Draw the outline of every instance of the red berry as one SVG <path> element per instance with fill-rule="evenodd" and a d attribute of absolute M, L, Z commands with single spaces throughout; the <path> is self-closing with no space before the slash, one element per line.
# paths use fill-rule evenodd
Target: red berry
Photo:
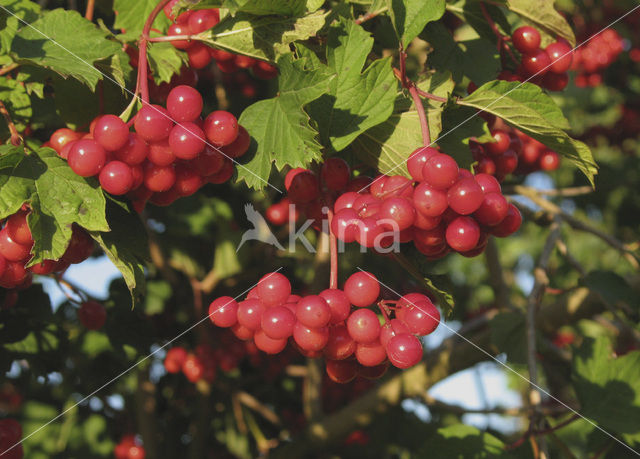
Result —
<path fill-rule="evenodd" d="M 221 147 L 222 153 L 231 158 L 237 158 L 243 156 L 248 150 L 250 146 L 251 142 L 251 138 L 248 132 L 244 127 L 239 125 L 238 128 L 238 135 L 234 141 L 227 145 Z"/>
<path fill-rule="evenodd" d="M 551 60 L 549 56 L 546 52 L 542 50 L 538 50 L 538 51 L 529 55 L 523 56 L 522 61 L 522 67 L 525 73 L 529 76 L 541 76 L 547 73 L 549 67 L 551 63 Z"/>
<path fill-rule="evenodd" d="M 479 208 L 483 201 L 484 197 L 481 186 L 472 178 L 464 178 L 458 181 L 447 191 L 447 198 L 450 208 L 457 213 L 461 215 L 468 215 L 474 212 Z"/>
<path fill-rule="evenodd" d="M 93 253 L 94 245 L 93 240 L 85 230 L 74 224 L 72 231 L 72 235 L 68 247 L 63 255 L 62 260 L 72 264 L 80 263 L 88 258 Z M 57 267 L 56 271 L 62 270 Z"/>
<path fill-rule="evenodd" d="M 197 34 L 212 28 L 219 22 L 219 13 L 217 9 L 210 8 L 195 11 L 189 16 L 188 21 L 188 25 L 190 30 L 192 34 Z"/>
<path fill-rule="evenodd" d="M 217 326 L 225 328 L 230 327 L 236 324 L 237 320 L 238 303 L 232 298 L 227 296 L 223 296 L 215 300 L 209 305 L 209 309 L 208 311 L 210 320 Z"/>
<path fill-rule="evenodd" d="M 416 212 L 414 206 L 410 200 L 399 197 L 390 197 L 382 201 L 378 215 L 378 223 L 393 231 L 402 231 L 412 226 L 415 220 Z"/>
<path fill-rule="evenodd" d="M 188 24 L 180 23 L 176 23 L 169 26 L 167 33 L 168 36 L 185 35 L 191 35 L 191 31 Z M 175 40 L 170 43 L 177 49 L 186 50 L 192 47 L 195 43 L 190 40 Z"/>
<path fill-rule="evenodd" d="M 144 184 L 149 190 L 157 192 L 167 191 L 174 185 L 176 177 L 175 170 L 172 165 L 164 166 L 158 166 L 151 163 L 147 163 L 144 172 Z"/>
<path fill-rule="evenodd" d="M 269 307 L 284 304 L 291 294 L 291 285 L 288 279 L 283 275 L 277 272 L 264 275 L 257 284 L 257 292 L 262 303 Z"/>
<path fill-rule="evenodd" d="M 569 77 L 567 73 L 560 73 L 562 74 L 554 73 L 547 73 L 543 80 L 543 84 L 546 89 L 550 91 L 561 91 L 567 87 L 569 81 Z"/>
<path fill-rule="evenodd" d="M 402 319 L 408 326 L 412 334 L 425 335 L 432 333 L 437 327 L 440 321 L 440 313 L 430 300 L 418 302 L 406 309 Z"/>
<path fill-rule="evenodd" d="M 456 162 L 451 156 L 443 154 L 437 154 L 428 159 L 423 168 L 423 177 L 425 182 L 434 188 L 439 189 L 446 189 L 455 183 L 458 177 L 458 166 Z"/>
<path fill-rule="evenodd" d="M 255 331 L 261 328 L 262 315 L 266 308 L 259 300 L 253 299 L 248 299 L 238 303 L 237 319 L 239 324 L 251 330 Z"/>
<path fill-rule="evenodd" d="M 172 164 L 176 159 L 176 158 L 169 144 L 167 139 L 159 141 L 150 143 L 149 146 L 148 158 L 149 162 L 157 166 L 167 166 Z"/>
<path fill-rule="evenodd" d="M 461 252 L 465 252 L 475 248 L 480 237 L 480 228 L 476 221 L 472 217 L 461 216 L 463 217 L 458 217 L 449 223 L 446 230 L 446 240 L 448 245 L 454 250 Z"/>
<path fill-rule="evenodd" d="M 499 193 L 492 192 L 485 194 L 482 204 L 474 214 L 474 218 L 481 224 L 487 226 L 492 226 L 496 225 L 502 221 L 508 213 L 509 205 L 505 197 Z"/>
<path fill-rule="evenodd" d="M 517 50 L 524 54 L 530 54 L 538 50 L 541 42 L 541 37 L 539 32 L 535 28 L 528 26 L 522 26 L 515 30 L 512 35 L 512 41 Z"/>
<path fill-rule="evenodd" d="M 55 131 L 51 136 L 49 142 L 51 147 L 60 155 L 65 146 L 71 142 L 78 140 L 82 137 L 82 134 L 67 128 L 62 128 Z"/>
<path fill-rule="evenodd" d="M 81 323 L 89 330 L 97 330 L 103 327 L 106 320 L 106 310 L 103 305 L 95 301 L 87 301 L 82 304 L 78 311 L 78 317 Z"/>
<path fill-rule="evenodd" d="M 31 232 L 28 225 L 27 218 L 29 212 L 25 211 L 19 211 L 7 219 L 6 228 L 12 240 L 19 244 L 29 246 L 30 248 L 33 243 Z"/>
<path fill-rule="evenodd" d="M 12 261 L 16 262 L 25 261 L 30 257 L 31 246 L 23 245 L 18 243 L 10 237 L 9 231 L 7 226 L 0 231 L 0 256 L 2 256 L 8 261 Z"/>
<path fill-rule="evenodd" d="M 284 306 L 273 306 L 265 310 L 261 319 L 261 327 L 264 332 L 269 338 L 278 340 L 287 338 L 292 335 L 294 327 L 296 323 L 296 317 L 291 310 Z"/>
<path fill-rule="evenodd" d="M 365 307 L 375 303 L 380 293 L 380 285 L 376 277 L 370 273 L 363 271 L 352 274 L 346 281 L 344 287 L 344 291 L 351 304 L 352 304 L 358 307 Z"/>
<path fill-rule="evenodd" d="M 75 173 L 83 177 L 90 177 L 98 174 L 106 162 L 106 152 L 100 144 L 94 140 L 90 139 L 82 139 L 75 142 L 69 151 L 68 160 L 69 165 Z"/>
<path fill-rule="evenodd" d="M 415 336 L 408 334 L 399 334 L 390 339 L 386 347 L 387 355 L 391 363 L 398 368 L 405 369 L 409 368 L 419 363 L 422 357 L 423 350 L 420 341 Z"/>
<path fill-rule="evenodd" d="M 124 146 L 114 152 L 114 157 L 119 160 L 126 163 L 131 166 L 141 164 L 146 159 L 149 152 L 149 147 L 141 136 L 136 133 L 129 133 L 127 140 L 124 145 Z"/>
<path fill-rule="evenodd" d="M 331 311 L 331 317 L 330 324 L 337 324 L 342 322 L 347 319 L 351 310 L 351 305 L 347 296 L 342 290 L 336 289 L 326 289 L 319 293 L 320 297 L 324 298 Z"/>
<path fill-rule="evenodd" d="M 111 161 L 104 166 L 100 172 L 99 179 L 101 186 L 105 191 L 114 195 L 121 195 L 125 194 L 132 189 L 134 178 L 130 166 L 120 161 Z"/>
<path fill-rule="evenodd" d="M 499 224 L 495 226 L 490 229 L 491 233 L 492 234 L 497 237 L 506 237 L 516 232 L 519 228 L 522 222 L 522 217 L 519 211 L 513 204 L 509 204 L 508 212 L 506 216 Z"/>
<path fill-rule="evenodd" d="M 204 178 L 210 176 L 220 171 L 225 163 L 225 157 L 217 150 L 207 145 L 206 144 L 204 150 L 195 158 L 191 161 L 194 167 Z"/>
<path fill-rule="evenodd" d="M 204 372 L 204 366 L 201 361 L 197 356 L 193 354 L 189 354 L 185 360 L 183 364 L 182 371 L 185 376 L 190 382 L 195 383 L 199 381 L 202 377 Z"/>
<path fill-rule="evenodd" d="M 428 159 L 432 156 L 439 153 L 435 148 L 429 147 L 420 147 L 413 152 L 409 157 L 407 161 L 407 166 L 409 173 L 414 180 L 421 181 L 423 180 L 422 172 L 425 164 Z"/>
<path fill-rule="evenodd" d="M 337 191 L 345 189 L 350 179 L 350 169 L 347 163 L 341 158 L 337 157 L 333 157 L 325 160 L 321 170 L 321 178 L 329 190 Z"/>
<path fill-rule="evenodd" d="M 188 58 L 190 67 L 196 69 L 202 69 L 206 67 L 211 63 L 212 59 L 210 52 L 210 48 L 202 42 L 194 42 L 187 51 Z"/>
<path fill-rule="evenodd" d="M 572 48 L 565 42 L 561 41 L 549 44 L 546 48 L 545 51 L 549 56 L 552 63 L 548 71 L 558 74 L 562 74 L 568 71 L 571 66 L 573 55 Z"/>
<path fill-rule="evenodd" d="M 171 130 L 169 135 L 168 142 L 172 152 L 177 158 L 187 160 L 195 158 L 199 153 L 203 151 L 205 144 L 205 136 L 203 130 L 194 123 L 190 122 L 184 122 L 174 126 Z"/>
<path fill-rule="evenodd" d="M 164 366 L 167 372 L 172 374 L 179 373 L 181 370 L 187 357 L 187 351 L 182 347 L 175 347 L 168 350 L 164 362 Z"/>
<path fill-rule="evenodd" d="M 187 122 L 192 122 L 199 118 L 203 108 L 203 100 L 201 95 L 195 88 L 185 85 L 181 85 L 173 88 L 167 98 L 166 106 L 169 114 L 175 121 L 180 123 Z"/>
<path fill-rule="evenodd" d="M 368 367 L 373 367 L 379 365 L 386 360 L 387 356 L 385 347 L 377 340 L 371 343 L 358 343 L 356 347 L 355 354 L 357 361 L 362 365 Z"/>
<path fill-rule="evenodd" d="M 208 115 L 204 122 L 204 131 L 208 140 L 214 145 L 219 147 L 231 144 L 237 137 L 239 132 L 238 122 L 234 115 L 226 111 L 219 110 L 213 112 Z"/>
<path fill-rule="evenodd" d="M 167 138 L 173 126 L 173 122 L 167 110 L 161 106 L 155 105 L 145 105 L 140 109 L 135 118 L 134 126 L 137 133 L 145 140 L 149 142 L 156 142 Z"/>
<path fill-rule="evenodd" d="M 318 179 L 311 171 L 294 169 L 287 174 L 285 181 L 285 187 L 289 193 L 289 197 L 293 202 L 302 204 L 311 202 L 318 197 L 320 192 Z M 290 178 L 289 184 L 287 187 L 287 179 Z"/>
<path fill-rule="evenodd" d="M 331 319 L 331 310 L 326 301 L 321 296 L 313 295 L 309 295 L 300 299 L 296 311 L 296 320 L 306 326 L 312 328 L 318 328 L 328 325 Z"/>
<path fill-rule="evenodd" d="M 372 311 L 368 309 L 358 309 L 351 314 L 347 321 L 347 328 L 350 335 L 356 343 L 371 343 L 379 338 L 381 328 L 378 316 Z"/>
<path fill-rule="evenodd" d="M 107 151 L 115 151 L 125 146 L 128 140 L 129 134 L 129 128 L 120 118 L 114 115 L 108 114 L 98 118 L 96 123 L 92 132 L 95 140 Z"/>
<path fill-rule="evenodd" d="M 352 338 L 349 333 L 346 326 L 342 324 L 338 324 L 329 328 L 329 339 L 323 351 L 324 354 L 327 359 L 336 360 L 344 360 L 351 356 L 355 351 L 356 347 L 356 343 Z"/>
<path fill-rule="evenodd" d="M 326 360 L 326 370 L 327 374 L 331 380 L 339 384 L 345 384 L 352 381 L 357 376 L 358 372 L 357 363 L 352 360 Z"/>
<path fill-rule="evenodd" d="M 320 351 L 325 347 L 329 339 L 329 330 L 327 327 L 315 328 L 309 328 L 300 323 L 296 323 L 294 327 L 293 337 L 295 342 L 302 350 L 309 351 Z"/>
<path fill-rule="evenodd" d="M 560 156 L 555 152 L 550 150 L 546 150 L 542 155 L 539 160 L 540 168 L 545 171 L 551 171 L 555 170 L 559 167 L 560 161 Z"/>
<path fill-rule="evenodd" d="M 275 354 L 279 353 L 285 349 L 287 342 L 286 338 L 279 339 L 275 339 L 268 336 L 264 330 L 259 330 L 253 335 L 254 342 L 257 348 L 264 352 L 268 354 Z"/>
<path fill-rule="evenodd" d="M 492 130 L 491 133 L 494 139 L 494 142 L 485 143 L 483 146 L 486 152 L 494 156 L 498 156 L 504 153 L 509 147 L 511 143 L 511 139 L 509 135 L 506 131 L 500 130 Z"/>

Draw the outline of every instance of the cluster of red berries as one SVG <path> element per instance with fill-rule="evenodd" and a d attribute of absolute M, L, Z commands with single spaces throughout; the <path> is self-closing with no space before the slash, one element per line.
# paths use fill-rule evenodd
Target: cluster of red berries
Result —
<path fill-rule="evenodd" d="M 499 128 L 494 127 L 491 131 L 494 141 L 482 144 L 471 141 L 470 146 L 473 157 L 477 163 L 474 167 L 475 173 L 483 173 L 495 176 L 500 182 L 509 174 L 525 175 L 538 171 L 554 171 L 560 166 L 560 156 L 555 152 L 549 149 L 543 144 L 516 129 L 512 129 L 502 123 L 497 123 Z"/>
<path fill-rule="evenodd" d="M 380 376 L 385 372 L 389 362 L 399 368 L 408 368 L 418 363 L 422 356 L 422 344 L 416 335 L 425 335 L 434 331 L 440 322 L 440 314 L 427 295 L 416 293 L 406 295 L 396 302 L 378 302 L 385 323 L 382 327 L 378 315 L 368 307 L 376 304 L 380 293 L 380 283 L 371 273 L 359 272 L 348 277 L 343 289 L 327 289 L 316 295 L 300 296 L 292 294 L 290 281 L 281 273 L 271 273 L 264 276 L 248 294 L 244 301 L 236 302 L 232 297 L 220 297 L 209 305 L 209 316 L 214 325 L 230 329 L 241 340 L 253 340 L 257 348 L 268 354 L 276 354 L 285 350 L 290 338 L 300 353 L 308 357 L 325 356 L 327 373 L 335 382 L 347 382 L 359 375 L 370 377 Z"/>
<path fill-rule="evenodd" d="M 194 352 L 188 352 L 183 346 L 177 346 L 168 350 L 164 361 L 164 367 L 168 373 L 175 374 L 182 372 L 189 381 L 195 383 L 201 380 L 211 383 L 216 379 L 218 357 L 215 349 L 208 345 L 204 344 L 200 344 L 195 348 Z"/>
<path fill-rule="evenodd" d="M 511 40 L 514 46 L 521 54 L 521 59 L 519 67 L 515 73 L 505 70 L 499 75 L 499 79 L 510 81 L 524 81 L 531 78 L 530 82 L 534 83 L 551 91 L 562 91 L 567 85 L 569 80 L 567 71 L 571 68 L 573 56 L 572 48 L 566 41 L 561 39 L 548 45 L 544 50 L 540 48 L 541 36 L 538 30 L 529 26 L 523 26 L 516 29 L 511 36 Z"/>
<path fill-rule="evenodd" d="M 251 69 L 255 76 L 262 79 L 270 79 L 276 77 L 278 72 L 276 67 L 266 62 L 249 57 L 228 52 L 224 50 L 210 47 L 201 41 L 183 40 L 176 40 L 171 42 L 175 48 L 187 51 L 190 68 L 201 69 L 207 66 L 214 60 L 221 71 L 225 73 L 232 73 L 242 69 Z M 195 35 L 206 31 L 212 28 L 220 22 L 219 9 L 213 8 L 186 11 L 175 17 L 172 11 L 178 0 L 173 0 L 164 7 L 164 13 L 171 20 L 176 21 L 168 28 L 168 36 L 187 35 Z"/>
<path fill-rule="evenodd" d="M 114 455 L 115 459 L 144 459 L 146 455 L 145 450 L 141 443 L 135 435 L 124 435 L 116 446 L 114 450 Z"/>
<path fill-rule="evenodd" d="M 459 168 L 454 158 L 430 147 L 421 147 L 412 153 L 407 162 L 409 172 L 413 180 L 401 175 L 389 176 L 381 175 L 372 182 L 366 193 L 348 192 L 341 195 L 335 202 L 331 231 L 339 239 L 345 242 L 357 242 L 363 246 L 376 249 L 387 248 L 394 242 L 412 242 L 420 252 L 432 259 L 441 258 L 452 250 L 469 257 L 479 255 L 484 249 L 490 234 L 500 237 L 506 237 L 518 229 L 522 220 L 519 211 L 502 196 L 499 181 L 487 174 L 472 175 L 469 171 Z"/>
<path fill-rule="evenodd" d="M 31 285 L 32 274 L 45 275 L 66 270 L 70 265 L 80 263 L 86 259 L 93 253 L 94 247 L 93 240 L 85 230 L 74 224 L 70 243 L 60 260 L 45 260 L 28 268 L 24 267 L 32 256 L 31 252 L 34 242 L 26 219 L 30 211 L 24 205 L 21 210 L 6 219 L 4 226 L 0 231 L 0 287 L 9 289 L 18 288 L 26 288 Z"/>
<path fill-rule="evenodd" d="M 572 70 L 576 70 L 578 74 L 575 79 L 576 86 L 581 87 L 596 87 L 602 83 L 602 72 L 613 63 L 624 50 L 624 44 L 623 39 L 614 29 L 606 29 L 601 33 L 596 35 L 585 44 L 576 50 L 572 66 Z"/>
<path fill-rule="evenodd" d="M 103 115 L 92 121 L 89 133 L 82 133 L 63 128 L 54 132 L 48 143 L 62 157 L 68 160 L 69 165 L 76 174 L 85 177 L 98 176 L 102 189 L 114 195 L 128 194 L 139 212 L 148 200 L 157 205 L 168 205 L 181 197 L 191 195 L 206 183 L 220 184 L 230 179 L 234 171 L 232 158 L 237 158 L 245 154 L 250 144 L 250 136 L 231 113 L 220 110 L 212 112 L 203 120 L 200 116 L 203 108 L 202 96 L 192 87 L 181 85 L 172 89 L 167 98 L 166 109 L 158 105 L 144 105 L 134 118 L 135 132 L 130 132 L 128 125 L 115 115 Z"/>
<path fill-rule="evenodd" d="M 22 428 L 19 422 L 14 419 L 8 418 L 0 420 L 0 458 L 5 459 L 22 459 L 24 455 L 22 444 L 15 446 L 22 438 Z M 6 451 L 3 455 L 2 453 Z"/>

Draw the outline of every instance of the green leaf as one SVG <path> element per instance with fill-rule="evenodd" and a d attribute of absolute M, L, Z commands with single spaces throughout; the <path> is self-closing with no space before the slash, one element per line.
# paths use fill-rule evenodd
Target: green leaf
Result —
<path fill-rule="evenodd" d="M 563 16 L 555 10 L 554 6 L 555 0 L 507 0 L 506 5 L 509 9 L 537 27 L 546 31 L 553 37 L 559 36 L 568 40 L 572 47 L 576 45 L 576 41 L 575 36 L 571 27 Z"/>
<path fill-rule="evenodd" d="M 456 42 L 450 32 L 442 23 L 435 23 L 429 25 L 421 36 L 433 46 L 434 50 L 428 57 L 428 64 L 436 70 L 451 72 L 454 81 L 460 83 L 465 76 L 478 85 L 494 80 L 501 68 L 500 57 L 495 45 L 491 42 L 483 38 L 479 38 Z"/>
<path fill-rule="evenodd" d="M 406 166 L 406 160 L 415 149 L 423 145 L 419 116 L 411 100 L 402 94 L 397 97 L 393 114 L 388 119 L 358 136 L 352 144 L 351 148 L 359 158 L 379 171 L 384 174 L 409 176 Z M 419 88 L 441 97 L 448 97 L 453 89 L 454 84 L 448 73 L 437 73 L 417 85 Z M 424 102 L 432 139 L 437 137 L 442 128 L 442 114 L 443 104 L 430 100 Z"/>
<path fill-rule="evenodd" d="M 436 435 L 428 439 L 425 443 L 425 447 L 419 457 L 426 457 L 432 455 L 435 450 L 439 459 L 454 459 L 471 458 L 475 459 L 488 458 L 502 458 L 513 457 L 505 451 L 505 446 L 503 442 L 489 433 L 483 432 L 471 426 L 460 424 L 456 424 L 448 427 L 438 429 Z"/>
<path fill-rule="evenodd" d="M 295 16 L 300 16 L 307 11 L 307 0 L 225 0 L 222 7 L 227 9 L 233 14 L 239 12 L 243 12 L 258 15 L 272 15 Z"/>
<path fill-rule="evenodd" d="M 172 77 L 179 72 L 184 63 L 185 54 L 180 52 L 170 43 L 152 43 L 148 50 L 148 60 L 150 68 L 156 84 L 170 81 Z"/>
<path fill-rule="evenodd" d="M 490 321 L 491 341 L 497 348 L 498 350 L 507 354 L 508 361 L 514 363 L 527 363 L 527 348 L 525 322 L 525 318 L 523 314 L 519 312 L 503 312 L 498 314 Z"/>
<path fill-rule="evenodd" d="M 113 4 L 113 8 L 117 13 L 113 27 L 115 29 L 124 29 L 124 32 L 118 35 L 118 39 L 127 42 L 136 41 L 141 34 L 145 23 L 152 11 L 159 2 L 156 0 L 114 0 Z M 161 12 L 155 19 L 152 27 L 158 30 L 165 31 L 171 23 L 169 19 Z"/>
<path fill-rule="evenodd" d="M 573 378 L 575 390 L 580 404 L 580 413 L 596 422 L 604 429 L 621 435 L 625 441 L 632 444 L 640 444 L 640 352 L 636 351 L 631 352 L 624 356 L 613 358 L 611 348 L 607 338 L 601 337 L 594 341 L 590 338 L 586 339 L 574 357 L 573 368 Z"/>
<path fill-rule="evenodd" d="M 0 76 L 0 99 L 5 105 L 14 123 L 19 131 L 22 131 L 26 126 L 32 115 L 31 100 L 24 86 L 19 82 L 15 80 Z"/>
<path fill-rule="evenodd" d="M 536 85 L 527 83 L 495 81 L 483 85 L 470 95 L 457 102 L 462 105 L 476 108 L 493 114 L 501 118 L 508 124 L 520 130 L 529 136 L 541 142 L 554 151 L 565 156 L 581 170 L 593 185 L 594 177 L 597 173 L 597 167 L 590 150 L 585 144 L 570 137 L 562 129 L 569 129 L 568 122 L 555 102 Z"/>
<path fill-rule="evenodd" d="M 19 63 L 29 63 L 50 69 L 65 77 L 72 76 L 93 89 L 102 77 L 101 73 L 92 65 L 97 61 L 107 58 L 117 53 L 122 46 L 116 42 L 105 39 L 106 33 L 84 18 L 76 11 L 57 9 L 47 12 L 30 27 L 24 27 L 15 37 L 12 43 L 11 52 Z"/>
<path fill-rule="evenodd" d="M 498 27 L 505 35 L 511 35 L 511 26 L 504 14 L 502 9 L 495 5 L 475 0 L 459 0 L 452 2 L 447 2 L 446 9 L 460 18 L 475 30 L 479 36 L 493 43 L 497 43 L 496 36 L 483 14 L 481 7 L 483 5 Z"/>
<path fill-rule="evenodd" d="M 408 47 L 412 40 L 418 36 L 423 30 L 427 23 L 440 19 L 443 15 L 445 11 L 445 0 L 387 0 L 390 16 L 399 40 L 405 49 Z"/>
<path fill-rule="evenodd" d="M 454 157 L 460 166 L 464 168 L 469 168 L 474 161 L 470 152 L 469 146 L 469 142 L 472 138 L 480 143 L 493 141 L 486 121 L 481 117 L 476 115 L 477 111 L 469 107 L 465 107 L 453 105 L 446 108 L 443 113 L 442 120 L 443 127 L 440 136 L 437 140 L 438 146 L 445 152 Z"/>
<path fill-rule="evenodd" d="M 637 309 L 638 305 L 637 296 L 632 288 L 624 278 L 614 272 L 610 271 L 597 270 L 590 272 L 582 279 L 580 283 L 591 290 L 598 293 L 610 305 L 615 306 L 622 302 Z"/>
<path fill-rule="evenodd" d="M 205 41 L 215 46 L 237 54 L 241 54 L 264 60 L 275 61 L 281 56 L 290 53 L 289 44 L 299 40 L 304 40 L 316 34 L 324 25 L 328 13 L 321 11 L 316 12 L 300 17 L 268 16 L 258 16 L 246 13 L 239 13 L 234 16 L 227 16 L 209 32 L 204 35 Z"/>
<path fill-rule="evenodd" d="M 280 72 L 278 96 L 257 102 L 245 109 L 238 122 L 244 126 L 252 137 L 252 144 L 248 154 L 253 157 L 249 162 L 238 168 L 238 180 L 244 180 L 249 187 L 260 189 L 266 186 L 273 162 L 279 170 L 288 165 L 295 167 L 305 167 L 313 161 L 321 158 L 321 146 L 316 139 L 317 131 L 310 126 L 309 117 L 304 110 L 305 105 L 327 92 L 332 78 L 324 69 L 312 69 L 307 66 L 307 58 L 295 60 L 291 55 L 287 55 L 278 61 Z"/>
<path fill-rule="evenodd" d="M 147 233 L 138 215 L 128 212 L 119 204 L 109 201 L 107 208 L 107 218 L 111 227 L 110 232 L 92 231 L 90 234 L 99 244 L 107 256 L 111 260 L 121 273 L 130 292 L 133 307 L 145 296 L 145 277 L 144 268 L 145 260 L 149 259 L 148 252 Z"/>
<path fill-rule="evenodd" d="M 19 150 L 0 150 L 2 160 L 0 168 L 0 186 L 3 192 L 0 201 L 0 219 L 16 212 L 25 202 L 29 202 L 33 210 L 27 220 L 34 240 L 33 254 L 30 265 L 38 263 L 45 259 L 58 260 L 65 251 L 72 234 L 71 224 L 76 223 L 89 230 L 109 231 L 109 227 L 105 218 L 105 198 L 95 179 L 87 179 L 76 175 L 62 159 L 51 148 L 42 148 L 35 154 L 17 156 Z"/>
<path fill-rule="evenodd" d="M 373 37 L 353 21 L 343 20 L 330 27 L 327 48 L 327 60 L 329 71 L 335 75 L 328 92 L 310 104 L 308 112 L 318 124 L 321 138 L 324 144 L 331 144 L 336 151 L 344 149 L 362 132 L 388 119 L 392 112 L 397 90 L 397 84 L 391 68 L 389 59 L 376 60 L 361 74 L 362 69 L 373 46 Z"/>
<path fill-rule="evenodd" d="M 16 33 L 24 24 L 18 18 L 23 20 L 28 23 L 35 21 L 39 16 L 41 8 L 37 3 L 29 0 L 0 0 L 0 5 L 12 13 L 10 14 L 0 8 L 0 54 L 5 54 L 9 52 L 11 48 L 11 43 Z"/>

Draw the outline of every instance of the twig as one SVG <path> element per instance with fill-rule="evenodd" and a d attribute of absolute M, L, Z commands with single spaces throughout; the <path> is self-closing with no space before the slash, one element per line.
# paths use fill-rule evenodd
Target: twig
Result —
<path fill-rule="evenodd" d="M 355 20 L 356 25 L 357 24 L 361 24 L 376 17 L 381 14 L 387 11 L 389 7 L 384 7 L 376 11 L 367 13 L 362 15 Z"/>
<path fill-rule="evenodd" d="M 540 407 L 542 400 L 540 391 L 538 388 L 538 382 L 536 340 L 536 314 L 542 299 L 542 296 L 549 281 L 547 274 L 548 265 L 553 250 L 560 235 L 560 225 L 556 220 L 551 227 L 551 231 L 544 246 L 538 262 L 537 266 L 534 270 L 534 286 L 528 298 L 526 320 L 527 354 L 527 359 L 530 385 L 529 398 L 529 402 L 533 409 L 531 422 L 534 431 L 543 419 Z M 542 438 L 539 445 L 540 449 L 546 453 L 546 441 Z M 533 442 L 531 446 L 536 446 Z"/>
<path fill-rule="evenodd" d="M 245 434 L 248 432 L 247 426 L 244 417 L 241 404 L 237 393 L 234 393 L 231 398 L 233 411 L 237 426 L 240 433 Z"/>
<path fill-rule="evenodd" d="M 439 96 L 436 95 L 422 90 L 416 86 L 416 90 L 420 96 L 429 99 L 439 102 L 444 103 L 448 102 L 448 98 Z"/>
<path fill-rule="evenodd" d="M 257 399 L 252 395 L 246 392 L 242 391 L 238 391 L 236 394 L 238 401 L 258 413 L 267 420 L 274 424 L 279 425 L 282 423 L 276 413 Z"/>
<path fill-rule="evenodd" d="M 489 273 L 490 281 L 494 291 L 497 305 L 499 307 L 511 307 L 508 293 L 509 291 L 504 278 L 504 274 L 500 260 L 497 246 L 493 238 L 489 238 L 485 251 L 485 256 Z"/>
<path fill-rule="evenodd" d="M 425 110 L 415 85 L 411 84 L 409 87 L 409 92 L 412 98 L 419 116 L 421 129 L 422 133 L 423 142 L 424 146 L 429 146 L 431 143 L 431 139 L 429 126 L 428 121 Z"/>
<path fill-rule="evenodd" d="M 63 287 L 63 286 L 70 290 L 80 299 L 80 303 L 86 301 L 90 298 L 89 295 L 80 288 L 68 281 L 64 279 L 58 274 L 55 274 L 52 276 L 60 289 L 70 302 L 78 304 L 79 302 L 77 299 L 72 297 Z"/>
<path fill-rule="evenodd" d="M 536 190 L 538 194 L 542 196 L 563 197 L 573 197 L 593 193 L 594 189 L 590 186 L 581 186 L 575 187 L 560 188 L 545 190 Z M 512 194 L 515 192 L 514 187 L 506 186 L 502 188 L 504 194 Z"/>
<path fill-rule="evenodd" d="M 524 407 L 516 408 L 499 408 L 501 407 L 486 409 L 471 409 L 461 406 L 440 401 L 431 396 L 425 392 L 422 400 L 430 407 L 458 414 L 497 414 L 505 416 L 521 416 L 529 412 L 528 408 Z M 563 407 L 548 407 L 548 408 L 542 410 L 545 415 L 556 415 L 568 411 Z"/>
<path fill-rule="evenodd" d="M 1 68 L 0 69 L 0 76 L 2 76 L 14 70 L 19 67 L 19 64 L 15 63 L 13 63 Z"/>
<path fill-rule="evenodd" d="M 514 55 L 512 51 L 506 43 L 508 37 L 504 36 L 499 30 L 493 19 L 489 14 L 483 2 L 480 2 L 480 7 L 483 15 L 485 19 L 488 23 L 497 38 L 498 43 L 497 44 L 498 50 L 502 58 L 504 55 L 505 50 L 517 67 L 518 62 Z"/>
<path fill-rule="evenodd" d="M 148 68 L 147 55 L 147 44 L 150 38 L 149 35 L 154 20 L 163 9 L 163 7 L 171 0 L 160 0 L 151 12 L 144 25 L 139 41 L 138 71 L 137 80 L 137 86 L 135 94 L 140 94 L 143 103 L 148 104 L 149 100 Z"/>
<path fill-rule="evenodd" d="M 23 143 L 23 138 L 19 133 L 4 103 L 0 99 L 0 114 L 2 114 L 8 126 L 11 136 L 11 141 L 12 145 L 17 146 Z"/>
<path fill-rule="evenodd" d="M 568 223 L 572 228 L 592 234 L 598 237 L 617 250 L 621 252 L 636 270 L 640 268 L 640 259 L 621 242 L 614 237 L 568 214 L 555 204 L 543 198 L 535 189 L 519 185 L 513 187 L 515 192 L 528 198 L 544 210 L 554 216 L 557 216 Z"/>
<path fill-rule="evenodd" d="M 87 20 L 92 21 L 93 19 L 94 10 L 95 6 L 95 0 L 88 0 L 86 8 L 85 17 Z"/>

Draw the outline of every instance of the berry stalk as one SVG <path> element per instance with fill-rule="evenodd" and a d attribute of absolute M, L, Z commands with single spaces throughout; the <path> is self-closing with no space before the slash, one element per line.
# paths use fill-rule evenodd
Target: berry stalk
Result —
<path fill-rule="evenodd" d="M 147 54 L 147 44 L 150 38 L 149 35 L 153 23 L 158 15 L 170 0 L 161 0 L 152 11 L 146 21 L 139 40 L 139 63 L 137 81 L 136 95 L 139 93 L 142 99 L 143 103 L 149 103 L 148 71 Z"/>
<path fill-rule="evenodd" d="M 338 289 L 338 261 L 337 238 L 333 232 L 334 231 L 329 231 L 330 241 L 330 276 L 329 289 Z M 333 219 L 333 211 L 329 206 L 328 217 L 329 228 L 331 228 L 331 224 Z"/>
<path fill-rule="evenodd" d="M 419 117 L 423 140 L 423 145 L 427 146 L 431 145 L 431 140 L 430 131 L 426 114 L 422 101 L 415 85 L 411 84 L 409 86 L 409 92 L 413 100 L 417 110 Z"/>
<path fill-rule="evenodd" d="M 11 136 L 11 145 L 17 146 L 23 143 L 23 137 L 19 134 L 17 129 L 4 103 L 0 99 L 0 113 L 4 117 L 9 129 Z"/>

